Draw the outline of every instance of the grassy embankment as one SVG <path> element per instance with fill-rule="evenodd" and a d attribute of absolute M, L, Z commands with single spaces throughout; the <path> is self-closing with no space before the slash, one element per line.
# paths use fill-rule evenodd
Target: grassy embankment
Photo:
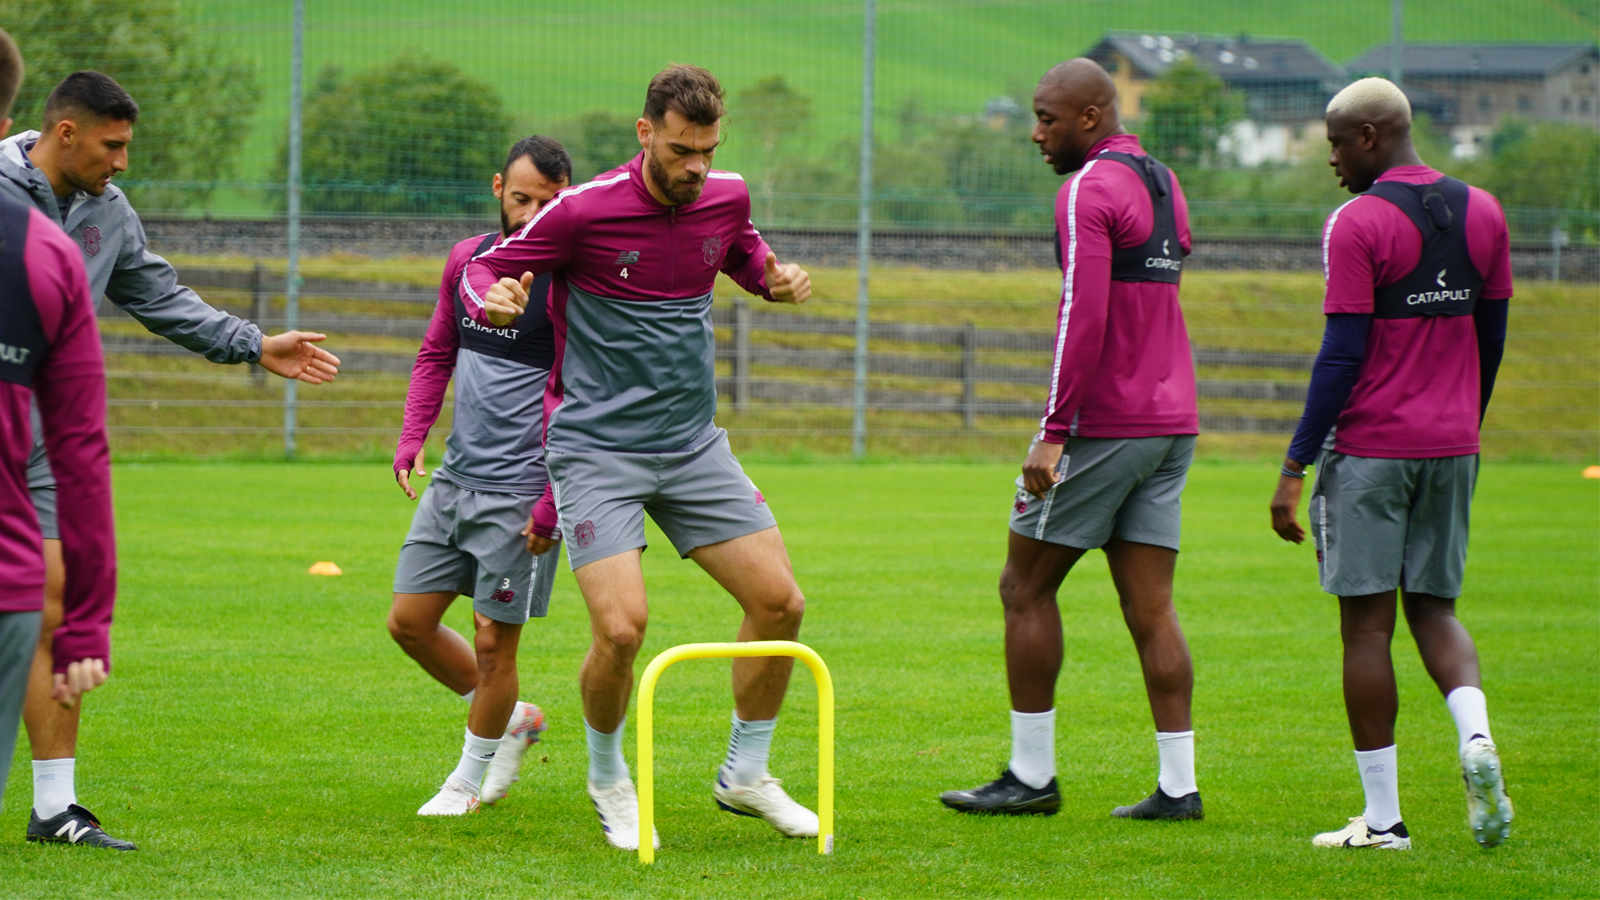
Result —
<path fill-rule="evenodd" d="M 742 129 L 736 97 L 761 79 L 777 74 L 810 100 L 810 117 L 788 129 L 787 154 L 827 162 L 859 132 L 862 9 L 859 3 L 810 4 L 784 0 L 696 0 L 691 11 L 638 0 L 615 0 L 547 9 L 504 0 L 474 3 L 469 10 L 447 9 L 427 0 L 331 0 L 307 5 L 304 70 L 309 84 L 326 64 L 352 71 L 386 63 L 408 49 L 453 62 L 500 92 L 517 132 L 548 131 L 594 111 L 636 116 L 647 80 L 669 62 L 694 62 L 717 73 L 734 101 L 733 134 L 718 163 L 758 180 L 766 160 L 759 141 Z M 1174 4 L 1153 0 L 1095 3 L 1020 0 L 1016 2 L 884 3 L 878 9 L 877 90 L 880 134 L 892 141 L 905 117 L 979 114 L 988 99 L 1007 93 L 1021 102 L 1041 73 L 1061 59 L 1086 52 L 1109 30 L 1302 37 L 1331 59 L 1342 63 L 1390 39 L 1390 0 L 1353 0 L 1339 5 L 1205 2 Z M 210 212 L 252 214 L 266 209 L 266 188 L 285 130 L 289 100 L 290 16 L 283 4 L 198 0 L 191 14 L 206 29 L 259 62 L 262 97 L 249 133 L 242 136 L 235 182 L 212 196 Z M 1435 0 L 1406 5 L 1406 29 L 1409 40 L 1550 43 L 1594 37 L 1594 21 L 1561 0 Z M 136 149 L 131 178 L 141 178 Z"/>

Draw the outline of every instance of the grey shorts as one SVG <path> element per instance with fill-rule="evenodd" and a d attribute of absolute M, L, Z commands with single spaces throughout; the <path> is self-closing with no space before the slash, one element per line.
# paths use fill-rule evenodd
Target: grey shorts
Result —
<path fill-rule="evenodd" d="M 36 510 L 43 539 L 50 540 L 59 540 L 60 536 L 57 515 L 57 490 L 53 483 L 47 486 L 30 486 L 30 495 Z"/>
<path fill-rule="evenodd" d="M 396 572 L 394 590 L 398 593 L 452 592 L 473 597 L 474 611 L 498 622 L 523 625 L 528 618 L 546 616 L 559 555 L 559 547 L 535 557 L 526 551 L 526 538 L 520 534 L 538 496 L 475 492 L 436 478 L 421 497 L 409 532 L 402 547 Z"/>
<path fill-rule="evenodd" d="M 575 570 L 588 563 L 645 546 L 644 516 L 647 512 L 684 558 L 695 548 L 735 538 L 777 525 L 760 491 L 754 485 L 731 452 L 725 431 L 718 429 L 713 437 L 694 449 L 671 453 L 630 453 L 611 451 L 547 452 L 547 461 L 570 566 Z"/>
<path fill-rule="evenodd" d="M 0 613 L 0 811 L 4 810 L 4 799 L 7 776 L 10 771 L 31 665 L 39 642 L 42 614 L 37 611 L 27 612 Z"/>
<path fill-rule="evenodd" d="M 1178 550 L 1181 527 L 1181 497 L 1195 446 L 1194 434 L 1140 438 L 1068 438 L 1059 470 L 1062 478 L 1041 500 L 1023 489 L 1023 480 L 1019 475 L 1010 523 L 1013 532 L 1038 540 L 1081 549 L 1101 548 L 1111 537 Z"/>
<path fill-rule="evenodd" d="M 1318 557 L 1321 586 L 1326 592 L 1340 596 L 1361 596 L 1396 589 L 1454 599 L 1460 596 L 1467 551 L 1470 507 L 1478 468 L 1478 455 L 1423 459 L 1360 458 L 1325 449 L 1317 461 L 1310 507 L 1311 526 Z"/>

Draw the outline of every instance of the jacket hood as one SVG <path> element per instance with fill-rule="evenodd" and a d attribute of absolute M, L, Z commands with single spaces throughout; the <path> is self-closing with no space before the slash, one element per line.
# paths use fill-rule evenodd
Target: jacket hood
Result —
<path fill-rule="evenodd" d="M 32 182 L 29 166 L 26 161 L 25 148 L 31 146 L 39 136 L 39 131 L 25 131 L 0 140 L 0 174 L 26 187 Z"/>

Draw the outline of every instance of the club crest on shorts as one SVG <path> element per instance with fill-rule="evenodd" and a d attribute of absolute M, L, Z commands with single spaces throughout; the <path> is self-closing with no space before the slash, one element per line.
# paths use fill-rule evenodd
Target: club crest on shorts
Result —
<path fill-rule="evenodd" d="M 1026 512 L 1028 505 L 1028 500 L 1029 496 L 1025 491 L 1019 490 L 1014 503 L 1014 509 L 1015 513 L 1020 515 Z"/>
<path fill-rule="evenodd" d="M 587 548 L 593 544 L 596 536 L 595 526 L 592 521 L 584 521 L 573 528 L 572 541 L 580 548 Z"/>
<path fill-rule="evenodd" d="M 759 505 L 765 503 L 765 499 L 763 494 L 758 488 L 753 491 L 755 502 Z"/>
<path fill-rule="evenodd" d="M 86 255 L 92 258 L 96 256 L 100 250 L 102 237 L 98 226 L 91 225 L 82 230 L 82 241 Z"/>
<path fill-rule="evenodd" d="M 707 266 L 716 266 L 720 259 L 722 244 L 722 239 L 720 235 L 712 235 L 705 240 L 702 245 L 703 260 Z"/>
<path fill-rule="evenodd" d="M 490 599 L 496 602 L 505 603 L 511 602 L 515 597 L 515 591 L 511 589 L 511 585 L 509 579 L 503 579 L 500 587 L 491 593 Z"/>

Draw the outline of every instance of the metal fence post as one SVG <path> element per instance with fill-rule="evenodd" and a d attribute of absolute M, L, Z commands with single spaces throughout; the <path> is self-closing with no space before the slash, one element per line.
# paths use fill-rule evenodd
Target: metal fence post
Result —
<path fill-rule="evenodd" d="M 304 35 L 304 0 L 295 0 L 293 11 L 293 34 L 288 152 L 287 217 L 286 331 L 296 329 L 298 322 L 299 255 L 301 200 L 302 80 Z M 297 447 L 297 381 L 286 379 L 284 400 L 284 450 L 287 458 L 294 459 Z"/>
<path fill-rule="evenodd" d="M 1562 250 L 1569 242 L 1569 235 L 1558 225 L 1553 228 L 1550 238 L 1552 253 L 1551 280 L 1558 283 L 1561 279 L 1561 262 Z"/>
<path fill-rule="evenodd" d="M 265 288 L 265 266 L 258 261 L 254 266 L 252 274 L 252 317 L 255 324 L 265 332 L 265 324 L 268 311 L 268 294 Z M 252 364 L 251 369 L 252 379 L 257 387 L 263 387 L 265 383 L 266 370 L 258 364 Z"/>
<path fill-rule="evenodd" d="M 1392 0 L 1392 28 L 1390 52 L 1390 80 L 1398 86 L 1402 84 L 1403 76 L 1403 0 Z"/>
<path fill-rule="evenodd" d="M 751 354 L 750 345 L 751 311 L 748 303 L 743 298 L 734 300 L 733 333 L 734 355 L 733 367 L 734 381 L 734 408 L 736 412 L 746 412 L 750 399 L 750 374 Z"/>
<path fill-rule="evenodd" d="M 977 337 L 976 328 L 973 322 L 966 321 L 961 336 L 962 362 L 961 368 L 962 382 L 962 405 L 963 427 L 967 430 L 974 430 L 976 426 L 976 351 Z"/>
<path fill-rule="evenodd" d="M 863 98 L 857 245 L 858 261 L 858 297 L 856 327 L 855 368 L 852 439 L 852 455 L 859 459 L 865 455 L 865 422 L 869 341 L 869 278 L 871 231 L 871 214 L 875 70 L 875 0 L 865 0 L 862 91 Z"/>

